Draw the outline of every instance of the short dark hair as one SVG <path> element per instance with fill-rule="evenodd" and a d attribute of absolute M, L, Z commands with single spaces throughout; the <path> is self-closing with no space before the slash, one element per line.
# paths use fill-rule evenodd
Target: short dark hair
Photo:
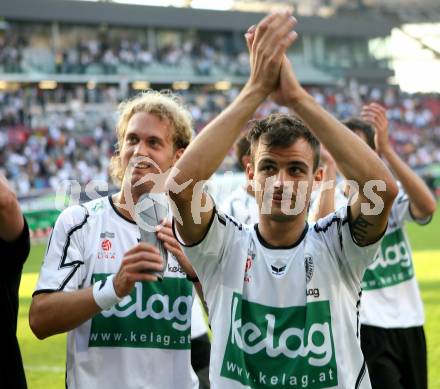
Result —
<path fill-rule="evenodd" d="M 313 167 L 314 172 L 318 168 L 320 157 L 320 142 L 310 131 L 301 120 L 293 116 L 285 114 L 272 114 L 261 120 L 254 121 L 248 135 L 248 139 L 251 145 L 251 155 L 253 159 L 256 146 L 261 138 L 264 142 L 264 144 L 270 148 L 275 147 L 287 147 L 293 144 L 299 139 L 305 139 L 310 146 L 314 154 Z"/>
<path fill-rule="evenodd" d="M 237 159 L 237 163 L 240 169 L 244 171 L 245 169 L 246 171 L 246 166 L 243 166 L 242 157 L 250 155 L 251 151 L 250 150 L 250 143 L 247 137 L 249 132 L 245 131 L 236 142 L 234 146 L 235 154 Z"/>
<path fill-rule="evenodd" d="M 375 151 L 375 144 L 374 140 L 375 136 L 375 131 L 372 125 L 365 121 L 359 118 L 350 118 L 341 122 L 353 132 L 360 132 L 365 135 L 368 145 Z"/>

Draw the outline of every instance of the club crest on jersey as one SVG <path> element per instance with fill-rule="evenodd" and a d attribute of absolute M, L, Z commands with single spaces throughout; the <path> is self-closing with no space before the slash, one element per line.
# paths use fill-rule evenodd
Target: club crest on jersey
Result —
<path fill-rule="evenodd" d="M 314 265 L 312 256 L 306 253 L 304 263 L 305 266 L 306 280 L 307 285 L 311 280 L 313 276 L 314 270 Z"/>

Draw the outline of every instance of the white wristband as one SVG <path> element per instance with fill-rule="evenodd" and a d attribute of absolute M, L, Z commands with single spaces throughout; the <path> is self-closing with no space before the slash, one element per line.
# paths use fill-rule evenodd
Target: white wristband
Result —
<path fill-rule="evenodd" d="M 121 301 L 123 298 L 118 297 L 115 291 L 113 283 L 114 273 L 105 279 L 100 281 L 95 282 L 93 286 L 93 296 L 96 303 L 102 310 L 106 310 L 110 308 Z"/>

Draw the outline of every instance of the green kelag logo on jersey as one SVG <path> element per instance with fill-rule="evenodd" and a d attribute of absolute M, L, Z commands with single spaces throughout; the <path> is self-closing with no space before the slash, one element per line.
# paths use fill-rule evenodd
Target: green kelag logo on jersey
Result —
<path fill-rule="evenodd" d="M 165 278 L 160 282 L 137 282 L 131 294 L 118 304 L 108 310 L 103 311 L 92 318 L 89 342 L 89 347 L 126 347 L 147 348 L 190 349 L 190 335 L 192 296 L 192 284 L 184 278 Z M 92 282 L 104 279 L 107 274 L 93 274 Z"/>
<path fill-rule="evenodd" d="M 278 388 L 302 388 L 317 389 L 330 387 L 338 385 L 336 361 L 331 325 L 331 316 L 329 302 L 325 301 L 309 303 L 303 307 L 296 307 L 276 308 L 250 302 L 242 299 L 241 295 L 234 293 L 232 301 L 231 323 L 229 335 L 221 370 L 221 376 L 235 380 L 255 388 L 269 387 Z"/>
<path fill-rule="evenodd" d="M 392 233 L 386 235 L 383 240 L 372 265 L 369 266 L 364 275 L 362 285 L 363 290 L 372 290 L 392 286 L 410 279 L 414 276 L 414 273 L 410 250 L 406 242 L 402 229 L 398 229 Z"/>

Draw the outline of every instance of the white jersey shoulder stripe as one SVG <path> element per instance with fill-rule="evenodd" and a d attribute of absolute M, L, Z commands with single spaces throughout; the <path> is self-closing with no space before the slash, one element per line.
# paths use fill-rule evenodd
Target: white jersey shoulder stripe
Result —
<path fill-rule="evenodd" d="M 33 297 L 38 294 L 58 291 L 62 291 L 74 275 L 81 265 L 84 265 L 84 261 L 80 260 L 76 260 L 68 263 L 66 261 L 68 248 L 69 248 L 72 235 L 77 231 L 84 227 L 88 221 L 89 215 L 89 211 L 85 206 L 81 205 L 82 210 L 84 210 L 84 216 L 82 220 L 77 224 L 70 228 L 70 229 L 67 233 L 66 240 L 63 246 L 63 252 L 60 263 L 59 267 L 60 269 L 72 267 L 71 271 L 62 282 L 59 288 L 56 290 L 43 289 L 37 290 L 33 293 Z M 49 250 L 49 246 L 51 242 L 50 241 L 47 250 Z"/>
<path fill-rule="evenodd" d="M 70 244 L 71 237 L 74 233 L 82 228 L 86 224 L 89 217 L 89 213 L 86 207 L 81 206 L 85 212 L 84 219 L 78 224 L 72 227 L 68 232 L 66 241 L 63 250 L 63 254 L 60 265 L 60 268 L 64 268 L 73 267 L 72 271 L 68 275 L 63 282 L 59 289 L 60 291 L 64 289 L 65 286 L 73 276 L 80 266 L 84 264 L 84 261 L 78 260 L 67 263 L 65 262 L 67 255 L 67 251 Z"/>
<path fill-rule="evenodd" d="M 347 209 L 347 215 L 343 218 L 342 219 L 339 215 L 335 214 L 330 218 L 332 219 L 321 219 L 316 222 L 314 226 L 314 228 L 315 232 L 319 233 L 321 232 L 325 234 L 329 229 L 332 225 L 333 223 L 337 223 L 337 228 L 339 241 L 341 250 L 343 249 L 342 229 L 341 229 L 343 225 L 347 223 L 349 220 L 349 209 Z M 321 226 L 321 221 L 324 222 Z M 350 234 L 351 232 L 351 227 L 350 229 Z"/>

